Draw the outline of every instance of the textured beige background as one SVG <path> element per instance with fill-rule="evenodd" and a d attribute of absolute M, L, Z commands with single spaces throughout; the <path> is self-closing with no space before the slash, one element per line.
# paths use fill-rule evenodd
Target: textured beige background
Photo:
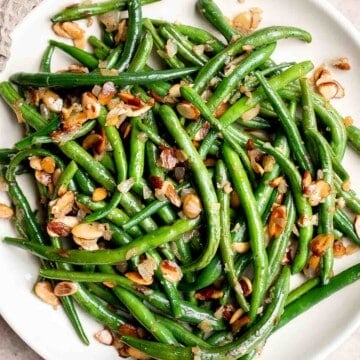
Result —
<path fill-rule="evenodd" d="M 41 360 L 41 358 L 30 349 L 9 327 L 0 316 L 0 360 Z M 358 329 L 350 338 L 325 360 L 360 360 L 360 329 Z M 326 0 L 335 5 L 360 31 L 360 0 Z"/>

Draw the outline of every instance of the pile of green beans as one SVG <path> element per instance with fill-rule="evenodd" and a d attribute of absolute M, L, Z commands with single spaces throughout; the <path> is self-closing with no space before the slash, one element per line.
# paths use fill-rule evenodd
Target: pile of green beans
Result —
<path fill-rule="evenodd" d="M 353 216 L 360 213 L 360 200 L 349 186 L 349 175 L 341 163 L 347 143 L 360 152 L 360 129 L 354 124 L 347 127 L 336 110 L 311 88 L 307 75 L 313 68 L 311 61 L 275 64 L 271 59 L 279 40 L 291 38 L 310 43 L 311 35 L 303 29 L 283 26 L 263 28 L 246 35 L 232 27 L 213 0 L 196 0 L 196 8 L 225 39 L 221 40 L 209 32 L 193 26 L 143 18 L 142 6 L 157 0 L 109 0 L 97 3 L 73 5 L 50 18 L 55 24 L 113 12 L 127 11 L 127 36 L 119 40 L 116 32 L 101 26 L 101 36 L 90 35 L 88 41 L 93 50 L 85 51 L 65 42 L 50 40 L 42 58 L 39 73 L 16 73 L 0 84 L 0 96 L 24 123 L 25 136 L 10 149 L 0 149 L 1 173 L 14 209 L 13 223 L 19 233 L 17 237 L 4 237 L 4 243 L 27 250 L 40 260 L 39 281 L 45 281 L 54 287 L 66 281 L 72 284 L 74 292 L 59 297 L 67 315 L 79 337 L 87 345 L 88 340 L 77 314 L 74 302 L 107 328 L 121 346 L 121 356 L 131 355 L 135 349 L 155 359 L 171 360 L 202 359 L 251 359 L 272 332 L 321 300 L 360 278 L 359 264 L 335 275 L 333 269 L 334 259 L 347 243 L 360 245 L 359 226 L 354 227 Z M 33 212 L 19 180 L 20 173 L 33 173 L 42 217 Z M 87 72 L 51 72 L 55 47 L 66 53 Z M 291 274 L 302 274 L 304 284 L 289 292 Z M 151 56 L 159 57 L 163 67 L 155 71 L 149 66 Z M 61 102 L 61 110 L 50 105 Z"/>

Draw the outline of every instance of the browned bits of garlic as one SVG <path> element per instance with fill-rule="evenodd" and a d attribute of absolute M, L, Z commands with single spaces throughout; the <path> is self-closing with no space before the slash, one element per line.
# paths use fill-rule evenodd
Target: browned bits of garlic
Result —
<path fill-rule="evenodd" d="M 202 209 L 202 205 L 199 197 L 195 194 L 188 194 L 184 199 L 182 209 L 185 216 L 191 219 L 196 218 L 201 213 Z"/>
<path fill-rule="evenodd" d="M 3 219 L 7 219 L 11 218 L 14 214 L 14 212 L 12 208 L 5 204 L 1 203 L 0 204 L 0 218 Z"/>
<path fill-rule="evenodd" d="M 311 240 L 310 245 L 310 249 L 314 255 L 316 255 L 320 257 L 324 255 L 327 250 L 328 249 L 332 247 L 333 247 L 334 239 L 334 235 L 332 234 L 320 234 L 315 237 L 315 238 Z"/>
<path fill-rule="evenodd" d="M 242 12 L 233 18 L 232 22 L 232 26 L 241 32 L 248 34 L 249 33 L 256 29 L 259 25 L 262 19 L 262 11 L 260 8 L 254 7 L 255 8 L 251 8 L 247 11 Z"/>
<path fill-rule="evenodd" d="M 151 285 L 153 282 L 153 277 L 149 278 L 143 278 L 139 273 L 134 271 L 135 272 L 129 272 L 125 273 L 125 277 L 132 281 L 133 282 L 138 285 L 142 285 L 147 286 Z"/>
<path fill-rule="evenodd" d="M 271 212 L 268 224 L 268 235 L 272 238 L 276 238 L 280 236 L 283 232 L 285 228 L 287 221 L 287 214 L 286 207 L 283 205 L 279 206 L 276 206 Z"/>
<path fill-rule="evenodd" d="M 354 228 L 356 233 L 359 238 L 360 238 L 360 214 L 357 214 L 354 219 Z"/>
<path fill-rule="evenodd" d="M 348 58 L 346 57 L 340 57 L 332 62 L 332 66 L 333 66 L 338 69 L 343 70 L 350 70 L 351 68 L 351 66 Z"/>
<path fill-rule="evenodd" d="M 51 202 L 49 204 L 51 210 L 51 214 L 56 218 L 59 218 L 64 216 L 71 212 L 75 202 L 75 197 L 74 192 L 70 191 L 65 192 L 62 196 Z"/>
<path fill-rule="evenodd" d="M 104 329 L 99 331 L 94 334 L 95 339 L 101 343 L 101 344 L 108 345 L 112 345 L 113 343 L 113 336 L 111 332 L 107 329 Z"/>
<path fill-rule="evenodd" d="M 41 166 L 44 171 L 49 174 L 53 174 L 55 172 L 56 166 L 55 160 L 51 157 L 49 156 L 45 156 L 41 161 Z"/>
<path fill-rule="evenodd" d="M 346 248 L 343 243 L 343 241 L 339 240 L 335 240 L 333 246 L 333 251 L 334 257 L 341 257 L 345 255 L 346 255 Z"/>
<path fill-rule="evenodd" d="M 62 282 L 57 283 L 55 287 L 54 288 L 54 294 L 59 297 L 65 296 L 69 296 L 75 294 L 78 290 L 78 286 L 76 283 L 69 281 L 60 281 Z"/>
<path fill-rule="evenodd" d="M 82 94 L 81 102 L 82 108 L 86 115 L 87 120 L 88 119 L 95 119 L 99 117 L 101 109 L 101 106 L 98 100 L 95 95 L 94 95 L 90 92 L 86 92 Z"/>
<path fill-rule="evenodd" d="M 35 295 L 39 298 L 46 303 L 50 305 L 55 309 L 59 306 L 60 306 L 60 301 L 58 297 L 54 294 L 54 290 L 52 284 L 48 281 L 40 281 L 35 284 L 34 291 Z"/>
<path fill-rule="evenodd" d="M 159 269 L 166 280 L 173 283 L 176 282 L 180 281 L 182 279 L 183 275 L 182 271 L 180 267 L 176 262 L 169 260 L 164 260 L 159 264 Z"/>
<path fill-rule="evenodd" d="M 181 101 L 176 107 L 177 110 L 180 114 L 182 116 L 189 120 L 197 121 L 200 117 L 200 112 L 194 105 L 187 101 Z"/>
<path fill-rule="evenodd" d="M 104 200 L 107 196 L 107 192 L 105 188 L 101 187 L 99 187 L 94 190 L 92 194 L 92 200 L 96 202 Z"/>
<path fill-rule="evenodd" d="M 63 217 L 52 219 L 47 225 L 47 232 L 49 236 L 56 237 L 65 237 L 70 235 L 72 228 L 79 224 L 79 220 L 77 217 L 73 216 L 63 216 Z"/>
<path fill-rule="evenodd" d="M 243 113 L 241 117 L 243 121 L 249 121 L 253 119 L 259 114 L 260 110 L 260 106 L 258 103 L 257 105 L 244 113 Z"/>
<path fill-rule="evenodd" d="M 213 286 L 209 286 L 209 287 L 204 288 L 196 292 L 194 296 L 197 300 L 205 301 L 213 299 L 214 300 L 219 299 L 223 297 L 224 293 L 222 290 L 217 289 Z"/>

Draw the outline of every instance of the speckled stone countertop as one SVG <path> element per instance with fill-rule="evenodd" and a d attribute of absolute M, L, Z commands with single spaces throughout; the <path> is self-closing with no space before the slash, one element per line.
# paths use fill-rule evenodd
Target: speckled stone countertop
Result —
<path fill-rule="evenodd" d="M 41 360 L 41 358 L 18 337 L 0 316 L 0 360 Z M 360 328 L 353 335 L 332 354 L 325 360 L 360 360 Z M 356 28 L 360 30 L 360 0 L 327 0 L 335 6 L 341 12 L 354 24 Z"/>

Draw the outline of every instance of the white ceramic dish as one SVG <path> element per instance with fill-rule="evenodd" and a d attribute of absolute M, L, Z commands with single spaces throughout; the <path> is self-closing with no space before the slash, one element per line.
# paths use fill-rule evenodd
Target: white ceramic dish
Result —
<path fill-rule="evenodd" d="M 353 116 L 359 126 L 360 112 L 360 104 L 357 97 L 360 92 L 360 36 L 347 20 L 325 2 L 320 0 L 271 0 L 256 0 L 242 4 L 236 0 L 218 1 L 225 14 L 230 17 L 252 6 L 257 6 L 264 10 L 262 27 L 272 25 L 289 25 L 302 27 L 313 34 L 313 41 L 310 45 L 291 40 L 280 42 L 273 58 L 279 61 L 287 61 L 311 59 L 316 66 L 341 56 L 348 56 L 353 69 L 349 72 L 335 71 L 335 77 L 345 86 L 346 98 L 333 102 L 342 114 Z M 19 335 L 37 352 L 47 360 L 61 360 L 65 359 L 88 360 L 97 359 L 108 360 L 118 358 L 113 348 L 99 345 L 94 339 L 89 347 L 83 346 L 74 334 L 61 310 L 55 311 L 40 301 L 30 292 L 37 276 L 38 265 L 34 259 L 23 251 L 0 243 L 0 313 Z M 261 356 L 262 360 L 315 359 L 322 359 L 339 345 L 360 323 L 360 309 L 358 305 L 360 282 L 357 282 L 316 306 L 273 335 L 269 339 Z M 73 0 L 63 0 L 60 5 L 50 0 L 46 0 L 18 25 L 13 35 L 12 56 L 0 78 L 7 79 L 10 74 L 17 71 L 37 71 L 40 58 L 49 38 L 54 37 L 50 29 L 49 17 L 62 7 L 71 4 Z M 205 26 L 205 22 L 199 18 L 194 9 L 195 0 L 164 0 L 158 3 L 145 7 L 144 12 L 146 16 Z M 0 136 L 0 147 L 10 147 L 21 135 L 20 129 L 7 107 L 1 101 L 0 106 L 1 129 Z M 335 272 L 340 271 L 360 261 L 360 252 L 336 262 Z M 359 170 L 359 158 L 349 149 L 344 162 L 353 175 Z M 101 326 L 81 313 L 84 326 L 90 338 Z M 2 219 L 0 231 L 1 235 L 12 235 L 13 231 L 10 225 Z M 353 176 L 353 185 L 355 190 L 360 191 L 360 177 Z M 1 193 L 1 201 L 6 198 Z"/>

